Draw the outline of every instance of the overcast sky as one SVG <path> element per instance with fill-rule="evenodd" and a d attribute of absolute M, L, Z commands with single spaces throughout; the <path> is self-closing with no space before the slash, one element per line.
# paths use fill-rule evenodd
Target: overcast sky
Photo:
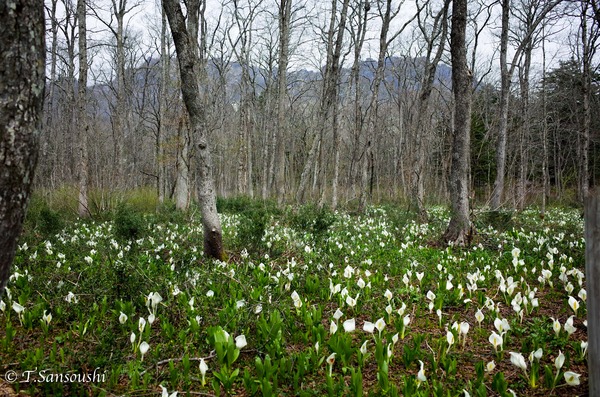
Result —
<path fill-rule="evenodd" d="M 298 21 L 292 33 L 294 49 L 291 68 L 300 68 L 316 69 L 323 64 L 324 54 L 322 42 L 317 32 L 327 26 L 330 1 L 308 0 L 297 0 L 294 5 L 305 5 L 297 14 Z M 132 9 L 126 18 L 126 25 L 130 36 L 140 43 L 135 46 L 136 57 L 140 59 L 157 56 L 160 30 L 160 9 L 158 0 L 126 0 Z M 87 19 L 89 30 L 88 39 L 98 46 L 91 50 L 93 75 L 91 79 L 109 79 L 111 74 L 111 56 L 109 47 L 100 45 L 111 43 L 111 34 L 105 24 L 111 22 L 110 10 L 113 0 L 91 0 L 90 6 L 95 12 L 91 12 Z M 546 42 L 546 60 L 548 67 L 555 67 L 559 60 L 567 60 L 573 56 L 574 42 L 578 24 L 576 18 L 564 16 L 555 20 L 555 24 L 546 31 L 548 38 Z M 257 16 L 253 25 L 252 42 L 253 57 L 256 62 L 265 57 L 268 47 L 276 42 L 277 35 L 276 4 L 275 0 L 263 0 L 256 12 Z M 481 73 L 491 66 L 497 71 L 498 59 L 499 7 L 495 5 L 487 28 L 482 33 L 477 50 L 477 73 Z M 218 37 L 224 37 L 224 31 L 230 30 L 226 42 L 235 41 L 238 32 L 233 19 L 233 0 L 207 0 L 207 13 L 209 28 L 211 32 L 215 29 L 221 15 L 220 27 L 217 33 Z M 391 46 L 389 56 L 419 56 L 420 41 L 413 22 Z M 374 4 L 371 8 L 371 18 L 367 37 L 362 56 L 366 58 L 376 58 L 378 53 L 378 36 L 380 27 Z M 394 34 L 405 22 L 414 16 L 416 9 L 415 0 L 406 0 L 391 28 L 390 35 Z M 542 65 L 541 46 L 537 47 L 533 59 L 532 72 L 534 81 L 541 73 Z M 248 2 L 256 4 L 259 0 L 238 0 L 240 16 L 248 13 Z M 471 11 L 475 12 L 478 8 L 476 2 L 470 2 Z M 433 0 L 433 10 L 437 10 L 441 1 Z M 60 4 L 59 15 L 64 15 L 64 5 Z M 483 12 L 478 21 L 482 26 L 485 16 Z M 497 74 L 493 72 L 489 78 L 495 80 Z M 351 52 L 345 62 L 352 62 Z M 76 0 L 59 0 L 59 2 L 69 1 L 75 4 Z M 44 0 L 48 6 L 51 0 Z M 214 54 L 217 48 L 210 48 Z"/>

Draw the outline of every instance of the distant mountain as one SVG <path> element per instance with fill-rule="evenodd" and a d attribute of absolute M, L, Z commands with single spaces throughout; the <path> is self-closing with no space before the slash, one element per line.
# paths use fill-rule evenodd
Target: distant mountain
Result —
<path fill-rule="evenodd" d="M 384 80 L 385 84 L 382 88 L 380 94 L 381 99 L 390 98 L 387 89 L 397 92 L 401 88 L 414 91 L 420 87 L 425 62 L 425 58 L 390 57 L 385 60 Z M 129 87 L 130 99 L 141 103 L 143 94 L 147 96 L 145 100 L 153 101 L 157 97 L 160 78 L 160 63 L 158 59 L 150 59 L 143 65 L 136 68 L 126 79 L 134 82 L 134 87 Z M 231 62 L 225 65 L 219 64 L 216 60 L 208 61 L 208 73 L 211 87 L 208 89 L 214 89 L 220 85 L 219 80 L 224 79 L 225 85 L 226 101 L 232 104 L 240 102 L 240 85 L 242 74 L 242 66 L 237 62 Z M 322 76 L 322 72 L 308 69 L 297 69 L 288 71 L 288 88 L 292 96 L 303 96 L 308 100 L 315 100 L 319 97 Z M 104 83 L 90 87 L 89 94 L 96 99 L 97 111 L 106 118 L 110 117 L 112 100 L 114 91 L 110 84 Z M 260 96 L 265 90 L 269 82 L 275 84 L 277 71 L 275 68 L 270 74 L 268 70 L 252 66 L 250 72 L 251 78 L 254 82 L 255 95 Z M 373 82 L 377 64 L 376 60 L 369 58 L 360 62 L 360 81 L 363 92 L 368 93 Z M 436 83 L 449 87 L 451 83 L 451 67 L 440 62 L 436 72 Z M 340 93 L 342 98 L 349 94 L 347 89 L 349 85 L 343 83 L 349 81 L 351 74 L 351 68 L 343 68 L 341 72 L 342 83 Z M 178 71 L 176 62 L 172 62 L 172 74 L 174 78 Z M 131 69 L 126 72 L 131 73 Z"/>
<path fill-rule="evenodd" d="M 425 58 L 390 57 L 385 60 L 384 80 L 388 88 L 398 90 L 400 86 L 413 90 L 419 88 L 425 64 Z M 305 69 L 297 69 L 288 72 L 288 79 L 289 89 L 293 96 L 302 93 L 308 95 L 318 95 L 319 85 L 323 71 L 317 71 Z M 242 66 L 237 62 L 232 62 L 226 67 L 227 73 L 225 80 L 227 84 L 227 92 L 231 94 L 231 99 L 235 102 L 240 101 L 239 89 L 242 73 Z M 260 95 L 267 86 L 267 81 L 275 82 L 277 69 L 274 69 L 271 75 L 264 69 L 252 67 L 250 73 L 256 88 L 256 94 Z M 360 81 L 367 89 L 373 81 L 378 61 L 370 58 L 360 62 Z M 451 87 L 451 67 L 440 62 L 436 72 L 436 83 Z M 214 81 L 218 79 L 223 67 L 209 61 L 209 76 L 213 76 Z M 351 77 L 351 68 L 343 68 L 341 72 L 341 80 L 347 82 Z M 382 96 L 388 96 L 382 86 Z M 344 95 L 343 88 L 340 95 Z"/>

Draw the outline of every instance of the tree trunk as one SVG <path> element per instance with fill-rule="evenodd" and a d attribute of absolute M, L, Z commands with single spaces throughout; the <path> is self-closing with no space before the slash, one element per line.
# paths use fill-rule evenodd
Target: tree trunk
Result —
<path fill-rule="evenodd" d="M 547 137 L 548 127 L 547 104 L 546 75 L 546 55 L 545 44 L 546 38 L 544 33 L 542 44 L 542 118 L 543 116 L 542 125 L 542 180 L 542 201 L 540 213 L 541 220 L 545 217 L 549 177 L 548 176 L 548 144 Z"/>
<path fill-rule="evenodd" d="M 77 0 L 77 9 L 79 29 L 78 41 L 79 51 L 79 66 L 78 89 L 78 111 L 79 153 L 79 190 L 78 211 L 79 217 L 86 217 L 90 214 L 89 210 L 87 188 L 88 190 L 88 160 L 87 139 L 89 127 L 87 112 L 87 79 L 88 75 L 87 44 L 86 10 L 87 10 L 86 0 Z"/>
<path fill-rule="evenodd" d="M 600 310 L 600 265 L 599 261 L 600 255 L 600 195 L 598 191 L 594 191 L 591 195 L 587 196 L 585 200 L 585 271 L 587 283 L 587 320 L 588 324 L 587 328 L 589 345 L 587 362 L 588 366 L 589 390 L 589 396 L 596 396 L 600 395 L 600 318 L 597 314 Z"/>
<path fill-rule="evenodd" d="M 36 0 L 5 0 L 0 3 L 0 79 L 1 83 L 0 102 L 0 298 L 3 293 L 9 277 L 19 235 L 21 231 L 30 195 L 38 154 L 38 143 L 42 119 L 45 84 L 45 27 L 43 2 Z"/>
<path fill-rule="evenodd" d="M 527 170 L 528 159 L 527 152 L 527 140 L 530 135 L 530 112 L 529 108 L 530 70 L 533 45 L 530 41 L 525 47 L 523 64 L 521 70 L 520 82 L 521 90 L 521 114 L 522 124 L 519 130 L 519 180 L 517 186 L 517 195 L 516 199 L 517 209 L 520 211 L 524 209 L 526 202 Z"/>
<path fill-rule="evenodd" d="M 190 200 L 190 158 L 189 154 L 190 138 L 188 129 L 185 122 L 181 119 L 178 130 L 178 143 L 176 169 L 176 189 L 175 193 L 176 209 L 184 211 L 188 209 Z"/>
<path fill-rule="evenodd" d="M 353 195 L 356 196 L 357 190 L 356 182 L 360 180 L 358 174 L 363 171 L 360 163 L 361 141 L 365 117 L 364 119 L 362 101 L 362 92 L 360 84 L 360 72 L 361 56 L 366 34 L 368 18 L 368 13 L 371 5 L 367 2 L 363 3 L 362 0 L 359 4 L 359 9 L 356 13 L 358 16 L 357 29 L 356 33 L 350 29 L 353 49 L 354 47 L 354 59 L 351 71 L 351 77 L 350 81 L 351 87 L 354 87 L 353 109 L 354 113 L 352 130 L 353 136 L 353 144 L 349 167 L 347 180 Z"/>
<path fill-rule="evenodd" d="M 596 43 L 598 36 L 598 26 L 592 18 L 591 28 L 588 30 L 588 13 L 589 5 L 587 1 L 582 2 L 581 27 L 581 36 L 582 56 L 583 60 L 582 65 L 582 102 L 583 106 L 582 137 L 582 147 L 580 157 L 581 164 L 580 169 L 580 185 L 579 194 L 582 202 L 588 194 L 589 188 L 589 153 L 590 141 L 591 119 L 591 109 L 590 105 L 591 95 L 591 86 L 592 64 Z"/>
<path fill-rule="evenodd" d="M 498 111 L 498 137 L 496 149 L 496 177 L 490 201 L 490 205 L 492 209 L 497 209 L 502 205 L 503 201 L 506 166 L 506 150 L 508 127 L 510 85 L 513 74 L 519 58 L 526 45 L 532 40 L 532 36 L 547 14 L 559 4 L 563 0 L 554 0 L 540 4 L 540 10 L 531 21 L 528 21 L 524 34 L 517 48 L 514 53 L 510 67 L 507 60 L 509 31 L 510 29 L 509 21 L 510 13 L 510 0 L 502 0 L 502 16 L 500 44 L 500 58 L 501 82 L 500 101 Z M 534 13 L 539 10 L 536 9 L 531 11 Z"/>
<path fill-rule="evenodd" d="M 324 178 L 326 169 L 325 164 L 319 164 L 319 159 L 316 154 L 322 154 L 322 150 L 323 136 L 328 125 L 328 121 L 329 117 L 332 112 L 338 112 L 338 85 L 340 74 L 340 60 L 348 8 L 349 4 L 349 0 L 343 0 L 342 7 L 340 13 L 340 20 L 337 29 L 337 37 L 334 32 L 337 12 L 337 0 L 332 0 L 332 11 L 327 38 L 327 59 L 323 81 L 323 90 L 321 100 L 321 109 L 319 110 L 318 123 L 319 131 L 313 142 L 312 146 L 305 163 L 296 197 L 299 203 L 303 202 L 311 168 L 320 166 Z M 333 117 L 332 123 L 337 121 L 337 117 Z"/>
<path fill-rule="evenodd" d="M 472 75 L 467 65 L 466 46 L 467 0 L 453 0 L 451 40 L 452 82 L 452 89 L 454 96 L 454 116 L 452 154 L 452 161 L 450 173 L 450 180 L 451 218 L 443 239 L 458 245 L 465 245 L 469 243 L 471 238 L 471 225 L 469 217 L 469 193 L 470 135 L 472 83 Z"/>
<path fill-rule="evenodd" d="M 178 58 L 181 80 L 181 89 L 183 98 L 189 117 L 192 134 L 196 140 L 197 144 L 198 171 L 199 175 L 198 192 L 199 203 L 202 215 L 204 235 L 204 252 L 206 256 L 222 260 L 226 259 L 222 242 L 222 230 L 216 207 L 216 192 L 213 177 L 213 164 L 209 146 L 209 138 L 206 131 L 203 127 L 203 109 L 200 97 L 198 80 L 200 60 L 195 50 L 197 46 L 196 37 L 191 35 L 186 28 L 184 15 L 178 0 L 163 0 L 163 6 L 169 22 Z M 189 0 L 188 2 L 197 2 L 200 0 Z"/>
<path fill-rule="evenodd" d="M 164 161 L 165 153 L 164 143 L 166 131 L 165 124 L 166 124 L 167 100 L 167 82 L 169 78 L 169 60 L 167 46 L 167 23 L 165 11 L 162 9 L 161 38 L 160 50 L 161 74 L 159 98 L 159 119 L 157 133 L 156 151 L 157 173 L 157 181 L 158 199 L 160 204 L 164 203 L 165 197 L 166 185 L 165 181 L 166 177 Z"/>
<path fill-rule="evenodd" d="M 127 0 L 113 0 L 113 8 L 117 23 L 117 28 L 115 36 L 116 44 L 116 78 L 117 82 L 116 95 L 115 122 L 115 136 L 117 148 L 115 162 L 117 166 L 117 186 L 123 189 L 127 187 L 126 164 L 127 164 L 125 151 L 126 123 L 125 72 L 125 58 L 124 35 L 124 19 L 126 12 Z"/>
<path fill-rule="evenodd" d="M 448 27 L 447 20 L 449 1 L 446 0 L 442 9 L 436 16 L 430 36 L 426 38 L 427 42 L 427 55 L 425 59 L 424 73 L 421 90 L 417 104 L 417 117 L 415 143 L 416 147 L 413 156 L 413 164 L 412 193 L 413 207 L 416 208 L 421 222 L 427 222 L 428 216 L 424 201 L 425 197 L 424 193 L 425 189 L 424 183 L 425 175 L 424 171 L 427 157 L 428 139 L 428 129 L 432 127 L 427 121 L 430 117 L 428 112 L 429 102 L 433 88 L 437 66 L 442 56 L 445 47 Z M 436 40 L 439 35 L 439 43 L 435 54 L 433 54 Z M 421 31 L 426 32 L 424 26 Z"/>
<path fill-rule="evenodd" d="M 372 179 L 373 173 L 373 147 L 374 131 L 378 122 L 379 90 L 384 77 L 385 62 L 388 46 L 388 35 L 391 19 L 392 21 L 391 0 L 386 0 L 385 7 L 385 11 L 382 17 L 382 25 L 379 37 L 379 50 L 377 64 L 373 84 L 373 90 L 368 110 L 368 120 L 366 134 L 366 142 L 365 151 L 363 157 L 361 177 L 361 186 L 359 200 L 359 211 L 361 212 L 365 210 L 369 197 L 371 196 L 373 183 Z"/>
<path fill-rule="evenodd" d="M 48 186 L 53 186 L 58 166 L 54 156 L 49 156 L 48 149 L 50 139 L 54 139 L 53 145 L 57 146 L 58 137 L 51 133 L 55 129 L 54 120 L 55 104 L 56 73 L 58 53 L 58 31 L 57 8 L 58 0 L 52 0 L 49 19 L 51 24 L 50 33 L 51 40 L 50 49 L 50 74 L 48 84 L 48 92 L 46 109 L 45 110 L 46 116 L 44 128 L 48 133 L 47 137 L 43 144 L 41 152 L 42 154 L 42 159 L 46 159 L 48 170 L 46 175 L 41 175 L 42 179 L 47 179 Z M 41 173 L 38 172 L 38 179 Z M 58 152 L 55 148 L 53 152 Z"/>
<path fill-rule="evenodd" d="M 504 184 L 506 163 L 506 148 L 508 124 L 509 96 L 511 75 L 509 73 L 507 62 L 508 42 L 510 7 L 510 0 L 502 0 L 502 17 L 500 43 L 500 59 L 501 85 L 499 109 L 499 115 L 498 138 L 496 149 L 496 175 L 491 200 L 491 208 L 495 210 L 501 206 L 504 188 Z"/>
<path fill-rule="evenodd" d="M 352 152 L 350 156 L 350 163 L 348 167 L 347 183 L 353 197 L 356 197 L 357 190 L 358 174 L 361 170 L 359 163 L 361 157 L 360 153 L 361 149 L 361 139 L 363 131 L 364 122 L 363 107 L 361 102 L 363 93 L 360 84 L 360 69 L 362 49 L 365 41 L 365 36 L 367 31 L 368 13 L 370 9 L 370 5 L 361 1 L 358 5 L 359 11 L 354 13 L 358 16 L 356 31 L 350 29 L 351 37 L 351 44 L 354 49 L 354 60 L 350 74 L 350 93 L 354 89 L 354 109 L 352 128 L 353 141 L 352 144 Z M 361 6 L 364 11 L 361 16 Z"/>

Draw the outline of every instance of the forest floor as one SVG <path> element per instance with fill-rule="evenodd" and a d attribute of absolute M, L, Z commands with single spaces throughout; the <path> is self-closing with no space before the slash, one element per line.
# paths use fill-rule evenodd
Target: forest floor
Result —
<path fill-rule="evenodd" d="M 585 277 L 583 223 L 579 210 L 551 208 L 541 220 L 536 209 L 503 213 L 475 212 L 476 235 L 470 247 L 442 247 L 438 242 L 448 221 L 448 212 L 442 207 L 429 208 L 430 223 L 418 225 L 410 213 L 394 207 L 372 207 L 363 216 L 308 207 L 278 209 L 271 205 L 231 200 L 219 203 L 228 259 L 224 262 L 208 260 L 202 256 L 202 228 L 197 211 L 184 214 L 168 210 L 142 215 L 129 207 L 116 212 L 112 219 L 63 222 L 50 212 L 29 223 L 21 239 L 8 289 L 0 305 L 0 395 L 87 395 L 170 396 L 253 395 L 324 396 L 582 396 L 587 395 Z"/>

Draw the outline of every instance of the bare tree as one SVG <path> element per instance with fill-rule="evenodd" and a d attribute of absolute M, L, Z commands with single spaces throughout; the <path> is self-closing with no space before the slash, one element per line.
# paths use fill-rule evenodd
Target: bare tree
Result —
<path fill-rule="evenodd" d="M 77 4 L 78 24 L 79 67 L 78 86 L 78 118 L 79 167 L 79 188 L 78 211 L 80 217 L 85 217 L 89 215 L 87 187 L 88 189 L 88 160 L 87 139 L 89 127 L 87 113 L 87 90 L 88 70 L 87 47 L 87 34 L 86 13 L 87 7 L 86 0 L 78 0 Z"/>
<path fill-rule="evenodd" d="M 375 167 L 373 153 L 374 141 L 376 137 L 375 131 L 379 122 L 379 98 L 381 86 L 384 80 L 386 65 L 386 59 L 389 46 L 419 14 L 423 7 L 418 5 L 416 14 L 406 22 L 392 35 L 388 36 L 392 20 L 400 13 L 403 2 L 398 3 L 396 7 L 392 7 L 392 0 L 386 0 L 385 3 L 377 3 L 378 13 L 382 23 L 379 35 L 379 49 L 376 69 L 372 87 L 372 94 L 368 108 L 367 120 L 366 145 L 363 157 L 361 177 L 361 188 L 359 200 L 359 207 L 362 212 L 366 206 L 368 197 L 372 195 L 375 175 Z"/>
<path fill-rule="evenodd" d="M 128 115 L 130 108 L 128 101 L 128 93 L 126 85 L 126 69 L 127 57 L 126 50 L 132 38 L 127 34 L 126 23 L 126 16 L 142 5 L 142 0 L 110 0 L 110 16 L 108 20 L 101 15 L 97 7 L 90 8 L 100 22 L 108 29 L 114 40 L 114 65 L 116 84 L 114 91 L 115 101 L 111 103 L 114 114 L 112 115 L 113 131 L 115 142 L 114 162 L 116 166 L 116 186 L 122 189 L 127 186 L 127 165 L 126 138 L 128 134 Z"/>
<path fill-rule="evenodd" d="M 156 143 L 157 171 L 157 186 L 159 203 L 163 203 L 165 199 L 166 188 L 165 155 L 166 118 L 167 105 L 167 85 L 169 80 L 170 64 L 170 57 L 167 40 L 167 19 L 163 8 L 161 6 L 161 22 L 160 45 L 160 63 L 161 69 L 159 95 L 159 113 Z"/>
<path fill-rule="evenodd" d="M 468 244 L 471 237 L 471 225 L 469 215 L 470 206 L 469 204 L 470 134 L 471 116 L 472 74 L 468 67 L 466 47 L 467 0 L 453 0 L 451 40 L 450 46 L 452 63 L 452 88 L 454 95 L 454 119 L 452 137 L 452 160 L 449 185 L 451 204 L 451 218 L 444 235 L 444 240 L 460 245 Z"/>
<path fill-rule="evenodd" d="M 340 74 L 340 61 L 348 9 L 349 4 L 349 0 L 343 0 L 342 6 L 340 12 L 340 20 L 336 27 L 337 5 L 338 0 L 332 0 L 329 26 L 326 37 L 326 50 L 327 54 L 319 112 L 318 116 L 318 132 L 314 138 L 302 171 L 300 182 L 296 195 L 296 201 L 300 203 L 304 202 L 306 191 L 310 177 L 311 171 L 314 171 L 319 166 L 318 155 L 320 153 L 326 126 L 331 115 L 334 131 L 334 145 L 337 138 L 335 129 L 337 128 L 338 94 L 338 86 Z"/>
<path fill-rule="evenodd" d="M 58 19 L 57 12 L 58 0 L 51 0 L 50 7 L 46 6 L 47 18 L 50 22 L 50 60 L 49 77 L 47 93 L 47 103 L 45 107 L 45 113 L 44 128 L 48 131 L 47 136 L 41 143 L 41 158 L 46 159 L 47 167 L 39 167 L 46 170 L 45 174 L 41 169 L 37 173 L 38 179 L 43 179 L 50 182 L 53 180 L 53 174 L 57 168 L 53 161 L 56 157 L 50 155 L 51 143 L 56 143 L 56 137 L 50 132 L 53 128 L 55 119 L 56 98 L 55 100 L 58 55 Z"/>
<path fill-rule="evenodd" d="M 370 2 L 366 0 L 361 0 L 352 5 L 351 21 L 348 27 L 351 45 L 353 49 L 353 62 L 350 73 L 349 90 L 352 95 L 353 92 L 353 109 L 350 117 L 351 119 L 352 147 L 348 169 L 348 184 L 355 195 L 356 193 L 356 185 L 358 178 L 356 174 L 362 170 L 358 163 L 361 157 L 361 150 L 363 146 L 361 143 L 365 121 L 365 107 L 363 99 L 364 91 L 361 84 L 361 57 L 366 36 L 369 19 L 369 12 L 371 8 Z"/>
<path fill-rule="evenodd" d="M 45 27 L 43 3 L 37 0 L 6 0 L 0 3 L 0 81 L 2 81 L 0 96 L 0 297 L 4 293 L 22 226 L 28 204 L 38 156 L 38 142 L 43 114 L 43 107 L 45 87 Z"/>
<path fill-rule="evenodd" d="M 198 31 L 197 26 L 186 26 L 186 22 L 179 0 L 163 0 L 163 6 L 168 19 L 178 58 L 181 81 L 181 89 L 184 102 L 189 116 L 190 128 L 196 143 L 197 150 L 199 181 L 197 189 L 202 218 L 204 234 L 204 252 L 207 256 L 224 261 L 224 251 L 222 241 L 222 234 L 220 222 L 216 208 L 216 194 L 213 177 L 213 165 L 209 145 L 209 138 L 203 124 L 203 109 L 198 81 L 200 62 L 197 49 L 197 36 L 193 33 Z M 188 10 L 192 6 L 199 6 L 199 0 L 188 0 Z"/>
<path fill-rule="evenodd" d="M 277 190 L 277 195 L 278 203 L 281 204 L 285 201 L 285 167 L 286 163 L 285 150 L 285 142 L 287 90 L 287 71 L 289 59 L 292 7 L 293 0 L 279 0 L 278 7 L 279 43 L 279 54 L 277 74 L 277 117 L 276 121 L 275 150 L 274 184 Z"/>
<path fill-rule="evenodd" d="M 592 91 L 592 64 L 596 51 L 597 43 L 600 36 L 600 14 L 598 14 L 598 6 L 596 0 L 587 0 L 581 2 L 580 33 L 582 65 L 582 93 L 583 115 L 581 141 L 580 165 L 579 192 L 581 202 L 588 196 L 590 175 L 589 168 L 589 155 L 591 123 L 591 106 L 590 106 Z"/>
<path fill-rule="evenodd" d="M 418 24 L 426 43 L 426 51 L 424 69 L 420 93 L 417 104 L 417 119 L 415 133 L 415 149 L 413 155 L 412 186 L 412 195 L 413 205 L 418 211 L 419 219 L 423 222 L 427 221 L 428 216 L 424 203 L 424 182 L 425 176 L 424 171 L 426 163 L 429 131 L 431 127 L 427 121 L 430 117 L 428 109 L 438 64 L 441 59 L 446 44 L 448 27 L 447 19 L 450 0 L 445 0 L 443 6 L 434 16 L 431 32 L 427 31 L 421 13 L 417 14 Z"/>
<path fill-rule="evenodd" d="M 252 171 L 253 173 L 252 156 L 252 140 L 254 133 L 254 100 L 255 92 L 253 88 L 254 71 L 252 65 L 251 51 L 255 18 L 261 1 L 246 0 L 243 5 L 241 0 L 232 0 L 234 9 L 233 13 L 237 29 L 237 38 L 233 39 L 229 34 L 231 46 L 241 69 L 240 86 L 240 104 L 239 108 L 240 124 L 238 139 L 238 149 L 237 158 L 238 162 L 237 183 L 238 194 L 245 194 L 253 198 L 254 193 Z"/>
<path fill-rule="evenodd" d="M 504 184 L 506 169 L 506 151 L 508 127 L 509 100 L 511 80 L 521 54 L 530 41 L 532 36 L 549 12 L 553 10 L 563 0 L 554 0 L 540 4 L 536 4 L 537 8 L 533 18 L 527 29 L 522 36 L 513 55 L 511 63 L 508 63 L 508 55 L 511 0 L 502 0 L 502 24 L 500 40 L 500 57 L 501 79 L 501 86 L 499 110 L 498 138 L 496 152 L 496 177 L 490 203 L 492 209 L 498 209 L 502 204 L 502 199 L 504 191 Z"/>

